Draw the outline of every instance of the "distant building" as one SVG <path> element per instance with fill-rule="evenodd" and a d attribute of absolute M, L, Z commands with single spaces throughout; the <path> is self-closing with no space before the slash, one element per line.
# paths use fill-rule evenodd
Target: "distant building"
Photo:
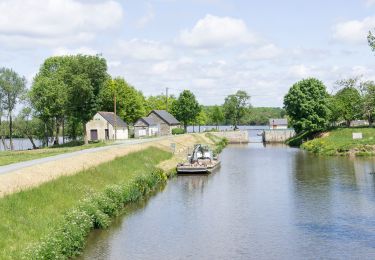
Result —
<path fill-rule="evenodd" d="M 134 125 L 134 137 L 137 138 L 151 136 L 155 136 L 159 134 L 159 124 L 155 122 L 152 118 L 153 117 L 143 117 L 139 119 L 138 119 Z"/>
<path fill-rule="evenodd" d="M 369 124 L 370 123 L 366 120 L 354 120 L 350 122 L 350 126 L 352 127 L 361 126 L 368 126 Z"/>
<path fill-rule="evenodd" d="M 92 141 L 101 140 L 115 140 L 115 125 L 116 127 L 116 139 L 120 140 L 124 139 L 128 139 L 128 130 L 127 125 L 119 116 L 115 116 L 113 112 L 99 112 L 94 115 L 93 119 L 86 124 L 87 136 L 88 140 Z"/>
<path fill-rule="evenodd" d="M 288 129 L 288 120 L 285 118 L 281 118 L 279 119 L 269 119 L 269 128 L 272 129 Z"/>
<path fill-rule="evenodd" d="M 154 121 L 152 122 L 158 126 L 158 135 L 169 135 L 172 133 L 172 129 L 176 128 L 180 128 L 181 126 L 180 122 L 172 115 L 165 110 L 152 110 L 147 117 Z"/>

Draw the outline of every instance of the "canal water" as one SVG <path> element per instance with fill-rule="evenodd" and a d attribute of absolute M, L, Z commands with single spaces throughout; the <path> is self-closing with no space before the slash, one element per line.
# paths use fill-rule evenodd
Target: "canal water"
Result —
<path fill-rule="evenodd" d="M 86 259 L 375 259 L 375 174 L 375 160 L 367 158 L 324 157 L 312 155 L 300 150 L 283 146 L 263 146 L 263 144 L 229 145 L 221 155 L 222 164 L 220 170 L 208 176 L 179 176 L 171 180 L 164 189 L 129 213 L 114 220 L 114 224 L 107 230 L 96 231 L 90 236 L 87 247 L 81 258 Z"/>

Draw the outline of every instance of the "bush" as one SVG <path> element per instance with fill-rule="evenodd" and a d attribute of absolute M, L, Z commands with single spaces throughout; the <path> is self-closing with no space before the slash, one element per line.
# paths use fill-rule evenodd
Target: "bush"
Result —
<path fill-rule="evenodd" d="M 180 128 L 174 128 L 173 130 L 172 128 L 172 133 L 173 135 L 184 134 L 185 133 L 184 129 Z"/>
<path fill-rule="evenodd" d="M 134 181 L 127 185 L 121 184 L 111 185 L 106 188 L 104 192 L 92 194 L 87 198 L 81 201 L 77 207 L 66 214 L 56 231 L 42 239 L 38 244 L 34 244 L 27 248 L 22 259 L 66 259 L 78 255 L 85 245 L 86 238 L 90 231 L 95 228 L 106 228 L 109 224 L 112 216 L 116 216 L 126 203 L 138 201 L 149 194 L 162 184 L 165 184 L 168 177 L 162 170 L 158 169 L 148 174 L 137 177 Z"/>

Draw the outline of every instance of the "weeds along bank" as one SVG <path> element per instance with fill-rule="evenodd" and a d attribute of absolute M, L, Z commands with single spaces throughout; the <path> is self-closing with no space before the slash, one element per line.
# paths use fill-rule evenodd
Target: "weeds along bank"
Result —
<path fill-rule="evenodd" d="M 78 254 L 84 246 L 88 233 L 95 228 L 105 228 L 110 224 L 111 218 L 119 213 L 126 204 L 140 200 L 166 183 L 167 179 L 171 174 L 166 172 L 180 155 L 177 150 L 176 157 L 164 149 L 149 146 L 146 150 L 135 152 L 70 176 L 64 176 L 35 188 L 10 195 L 0 199 L 0 247 L 0 259 L 64 259 Z M 183 150 L 181 143 L 178 148 Z M 158 167 L 163 167 L 163 171 Z"/>
<path fill-rule="evenodd" d="M 306 150 L 317 154 L 328 155 L 339 155 L 362 156 L 375 156 L 375 128 L 341 128 L 325 133 L 321 134 L 321 137 L 316 138 L 310 141 L 304 142 L 301 146 L 301 148 Z M 352 133 L 362 133 L 363 139 L 353 139 Z"/>

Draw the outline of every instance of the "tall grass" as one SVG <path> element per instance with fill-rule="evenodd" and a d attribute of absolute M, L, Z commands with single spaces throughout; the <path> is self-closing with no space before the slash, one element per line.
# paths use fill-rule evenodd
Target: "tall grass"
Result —
<path fill-rule="evenodd" d="M 0 199 L 0 259 L 19 259 L 22 255 L 26 258 L 37 259 L 65 258 L 76 254 L 83 247 L 86 235 L 93 227 L 104 227 L 108 225 L 111 217 L 126 203 L 140 198 L 152 190 L 154 186 L 161 183 L 166 176 L 154 167 L 160 162 L 171 158 L 172 154 L 152 147 L 145 150 L 127 155 L 72 176 L 66 176 L 45 184 L 33 189 L 10 195 Z M 26 255 L 21 252 L 28 247 Z"/>
<path fill-rule="evenodd" d="M 226 138 L 222 138 L 214 135 L 215 134 L 209 133 L 204 134 L 213 142 L 214 142 L 215 146 L 214 151 L 213 151 L 215 155 L 220 154 L 223 149 L 228 145 L 228 140 Z"/>

